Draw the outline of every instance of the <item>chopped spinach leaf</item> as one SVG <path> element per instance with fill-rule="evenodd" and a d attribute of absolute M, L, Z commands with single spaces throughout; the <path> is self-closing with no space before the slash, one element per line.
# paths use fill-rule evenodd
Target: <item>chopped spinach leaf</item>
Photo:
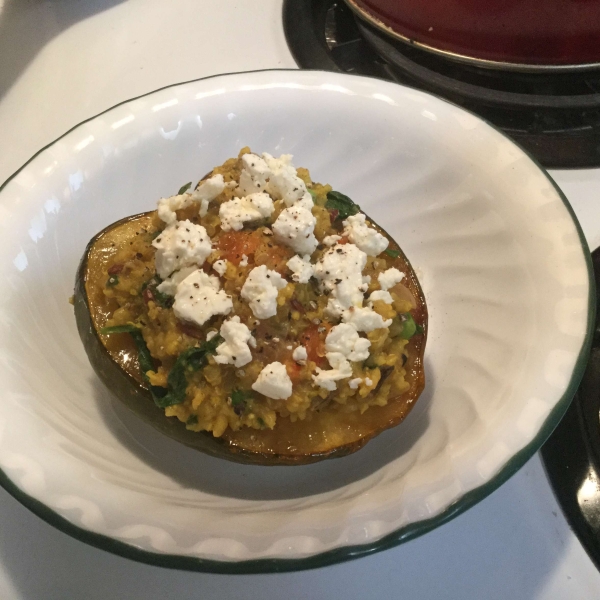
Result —
<path fill-rule="evenodd" d="M 191 415 L 186 421 L 186 425 L 194 425 L 198 423 L 198 419 L 197 415 Z"/>
<path fill-rule="evenodd" d="M 119 282 L 119 277 L 116 275 L 111 275 L 108 279 L 106 285 L 108 287 L 112 287 L 116 286 Z"/>
<path fill-rule="evenodd" d="M 184 402 L 187 385 L 187 375 L 207 365 L 207 358 L 209 354 L 214 354 L 218 345 L 223 342 L 222 336 L 216 335 L 210 340 L 197 347 L 192 347 L 180 354 L 169 374 L 167 381 L 167 388 L 149 385 L 155 404 L 162 408 Z M 153 360 L 139 328 L 132 324 L 107 327 L 100 329 L 101 334 L 130 333 L 138 350 L 138 359 L 142 376 L 145 382 L 150 384 L 146 373 L 155 368 Z"/>
<path fill-rule="evenodd" d="M 210 340 L 197 347 L 193 347 L 186 350 L 179 355 L 167 378 L 168 388 L 161 388 L 163 391 L 160 396 L 153 392 L 155 404 L 162 408 L 180 403 L 184 401 L 187 387 L 187 376 L 193 373 L 207 364 L 208 360 L 208 355 L 216 353 L 216 347 L 223 342 L 223 338 L 218 334 Z"/>
<path fill-rule="evenodd" d="M 315 191 L 311 189 L 308 189 L 308 191 L 310 194 L 312 198 L 313 202 L 314 203 L 316 204 L 317 195 Z"/>
<path fill-rule="evenodd" d="M 266 423 L 265 422 L 261 417 L 257 417 L 258 424 L 259 424 L 261 428 L 265 428 L 266 427 Z"/>
<path fill-rule="evenodd" d="M 393 258 L 395 258 L 399 257 L 400 253 L 398 250 L 390 249 L 389 248 L 384 251 L 387 255 L 388 255 Z"/>
<path fill-rule="evenodd" d="M 356 204 L 347 196 L 339 192 L 333 191 L 327 192 L 327 201 L 324 207 L 330 210 L 337 210 L 336 220 L 346 220 L 349 216 L 354 215 L 359 212 L 360 207 Z"/>
<path fill-rule="evenodd" d="M 244 406 L 248 399 L 252 396 L 252 392 L 245 390 L 234 389 L 231 394 L 231 402 L 233 407 Z"/>
<path fill-rule="evenodd" d="M 104 327 L 99 332 L 106 335 L 118 333 L 130 333 L 138 351 L 138 361 L 142 377 L 146 383 L 148 383 L 153 394 L 155 389 L 159 395 L 162 388 L 150 385 L 146 373 L 151 370 L 155 370 L 155 366 L 149 350 L 144 339 L 140 328 L 133 324 L 117 325 L 119 326 Z"/>
<path fill-rule="evenodd" d="M 163 308 L 170 308 L 173 304 L 174 298 L 158 290 L 157 288 L 163 280 L 157 275 L 156 275 L 143 284 L 141 291 L 144 298 L 151 300 Z"/>
<path fill-rule="evenodd" d="M 181 195 L 185 193 L 191 188 L 192 184 L 192 182 L 188 182 L 181 187 L 178 192 L 178 195 Z"/>
<path fill-rule="evenodd" d="M 141 330 L 131 332 L 133 339 L 138 351 L 138 361 L 140 366 L 140 370 L 145 381 L 149 382 L 146 373 L 149 371 L 155 371 L 155 366 L 152 357 L 143 337 Z"/>
<path fill-rule="evenodd" d="M 100 333 L 105 335 L 117 333 L 131 333 L 139 331 L 139 327 L 132 324 L 128 324 L 124 325 L 120 325 L 100 328 Z"/>
<path fill-rule="evenodd" d="M 421 334 L 424 333 L 424 329 L 421 325 L 417 324 L 416 327 L 416 332 L 417 334 Z"/>

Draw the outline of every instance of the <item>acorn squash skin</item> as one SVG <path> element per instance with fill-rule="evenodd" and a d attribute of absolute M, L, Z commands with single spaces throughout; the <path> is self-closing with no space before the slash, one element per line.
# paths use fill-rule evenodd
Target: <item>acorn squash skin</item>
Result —
<path fill-rule="evenodd" d="M 141 219 L 149 219 L 153 212 L 148 212 L 128 217 L 111 224 L 91 239 L 86 248 L 77 270 L 74 294 L 74 310 L 79 334 L 92 367 L 104 385 L 126 406 L 141 419 L 165 435 L 189 447 L 215 457 L 240 463 L 270 466 L 303 465 L 329 458 L 343 457 L 358 450 L 379 433 L 398 424 L 405 418 L 424 388 L 423 356 L 427 332 L 427 309 L 421 288 L 407 259 L 399 248 L 398 265 L 406 271 L 409 287 L 417 300 L 417 308 L 411 312 L 424 331 L 409 340 L 410 360 L 406 367 L 411 388 L 399 397 L 390 399 L 385 407 L 373 406 L 362 415 L 352 413 L 343 417 L 345 421 L 340 427 L 344 432 L 356 427 L 356 440 L 316 451 L 299 448 L 291 440 L 282 447 L 281 436 L 310 435 L 311 427 L 321 427 L 325 433 L 333 422 L 333 416 L 318 413 L 309 426 L 306 421 L 293 423 L 286 419 L 278 419 L 274 430 L 228 431 L 217 439 L 209 432 L 196 432 L 188 430 L 178 418 L 165 416 L 164 410 L 156 406 L 145 382 L 123 368 L 105 346 L 94 322 L 94 305 L 87 286 L 90 279 L 90 255 L 103 245 L 104 238 L 122 227 L 130 227 Z M 384 230 L 377 226 L 382 233 L 392 240 Z"/>

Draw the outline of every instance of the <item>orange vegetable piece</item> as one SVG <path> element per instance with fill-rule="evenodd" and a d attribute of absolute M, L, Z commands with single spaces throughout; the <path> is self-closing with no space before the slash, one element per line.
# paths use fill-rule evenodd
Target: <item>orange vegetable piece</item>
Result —
<path fill-rule="evenodd" d="M 217 247 L 223 253 L 223 257 L 237 266 L 242 259 L 242 255 L 252 256 L 261 243 L 261 233 L 258 231 L 243 231 L 237 231 L 225 232 L 219 237 Z"/>

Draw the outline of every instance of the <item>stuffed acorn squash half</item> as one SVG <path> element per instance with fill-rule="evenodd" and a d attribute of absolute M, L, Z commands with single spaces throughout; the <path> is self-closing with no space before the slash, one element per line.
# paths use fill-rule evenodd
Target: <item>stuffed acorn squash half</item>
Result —
<path fill-rule="evenodd" d="M 212 170 L 193 190 L 189 183 L 174 196 L 159 200 L 158 210 L 122 219 L 100 232 L 89 242 L 77 272 L 74 300 L 78 329 L 94 371 L 117 398 L 144 420 L 173 439 L 208 454 L 237 462 L 271 465 L 305 464 L 354 452 L 379 433 L 403 421 L 424 388 L 423 356 L 427 329 L 427 312 L 424 297 L 414 272 L 398 245 L 348 197 L 312 180 L 307 170 L 293 167 L 290 156 L 257 155 L 244 148 L 237 157 Z"/>

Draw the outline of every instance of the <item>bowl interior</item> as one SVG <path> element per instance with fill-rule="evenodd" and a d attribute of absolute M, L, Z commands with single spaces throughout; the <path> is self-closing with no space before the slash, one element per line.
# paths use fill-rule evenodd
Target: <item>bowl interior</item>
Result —
<path fill-rule="evenodd" d="M 238 561 L 265 558 L 300 559 L 344 547 L 373 544 L 399 530 L 418 534 L 421 521 L 438 517 L 440 523 L 469 492 L 470 504 L 523 462 L 562 413 L 577 382 L 590 321 L 590 279 L 586 246 L 570 211 L 550 180 L 524 153 L 490 126 L 456 107 L 418 91 L 370 79 L 330 74 L 292 71 L 252 73 L 208 79 L 168 88 L 120 105 L 79 126 L 33 158 L 0 192 L 0 270 L 5 286 L 0 301 L 0 376 L 4 384 L 0 415 L 0 467 L 17 488 L 77 526 L 149 552 L 220 561 Z M 259 152 L 294 153 L 294 164 L 309 168 L 313 178 L 349 195 L 397 240 L 420 276 L 429 308 L 430 330 L 426 355 L 427 389 L 406 421 L 375 439 L 355 455 L 314 465 L 290 468 L 245 466 L 209 458 L 160 436 L 117 404 L 94 375 L 78 337 L 70 299 L 76 268 L 88 240 L 106 225 L 128 215 L 152 209 L 159 197 L 173 194 L 185 181 L 196 180 L 247 144 Z"/>

